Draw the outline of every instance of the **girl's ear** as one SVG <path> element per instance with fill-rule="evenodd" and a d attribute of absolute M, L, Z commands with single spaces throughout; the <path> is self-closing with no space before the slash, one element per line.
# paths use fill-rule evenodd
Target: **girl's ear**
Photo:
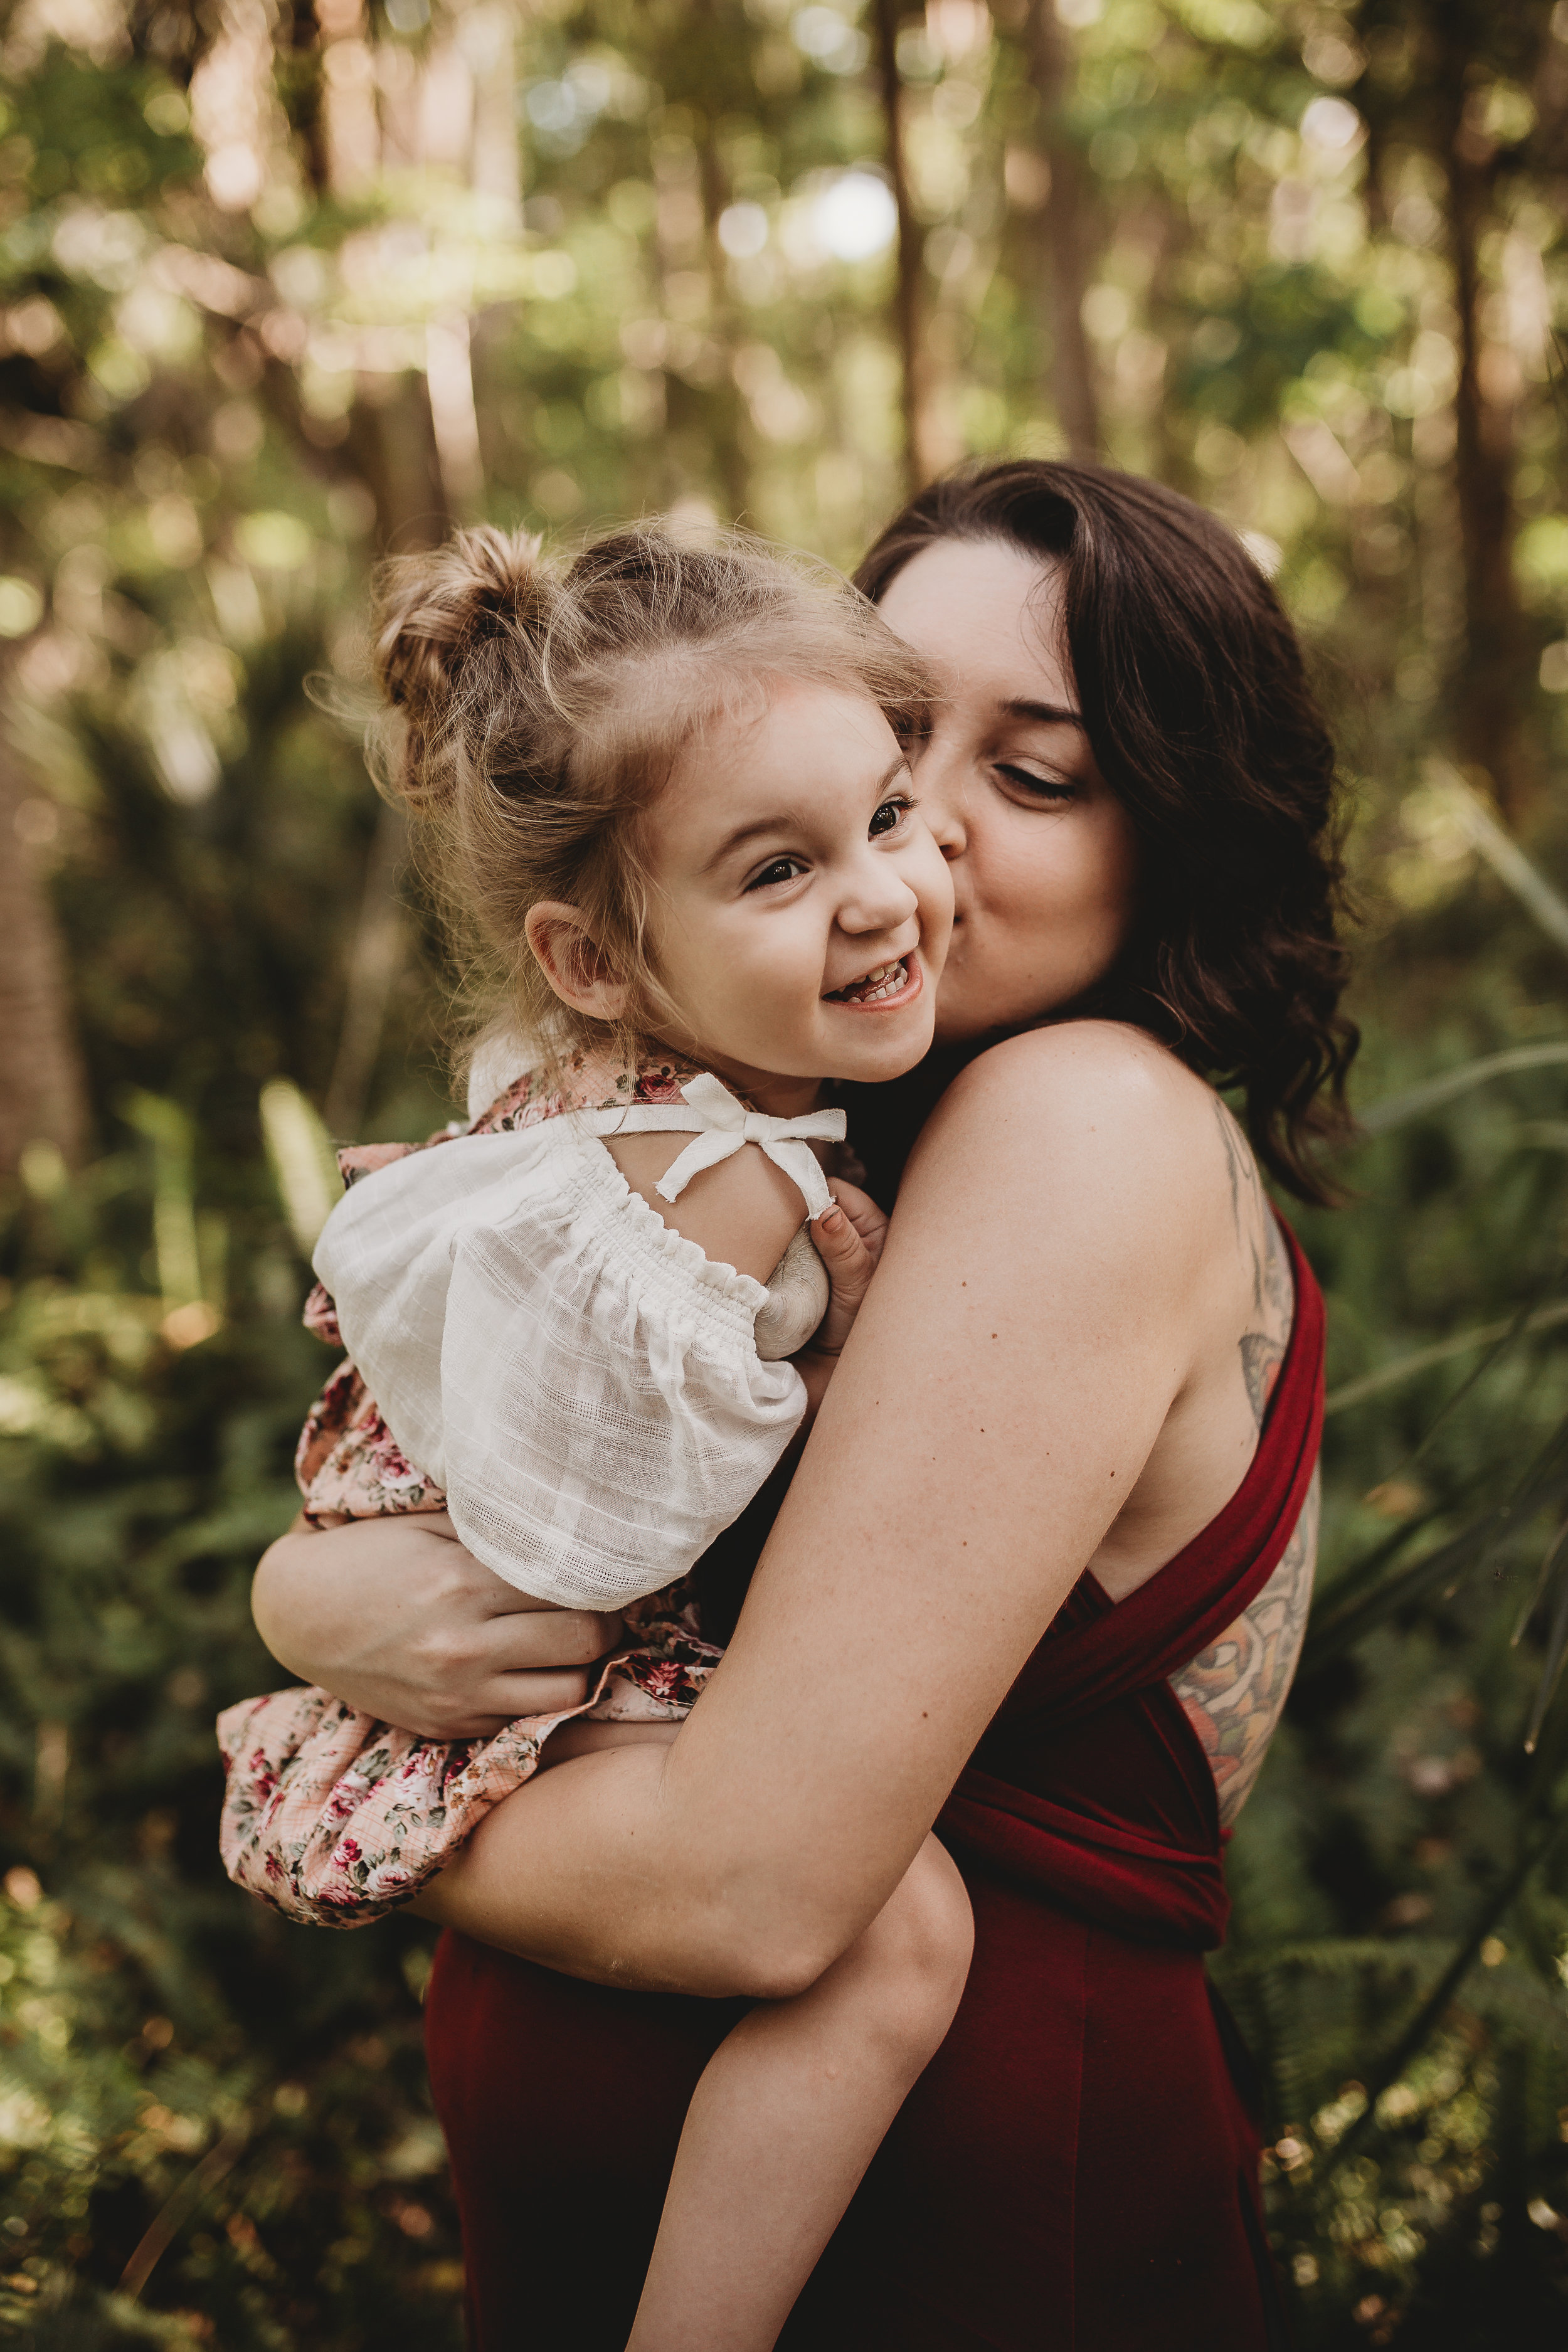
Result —
<path fill-rule="evenodd" d="M 531 908 L 525 919 L 525 936 L 531 950 L 554 992 L 571 1008 L 594 1019 L 613 1023 L 624 1018 L 629 995 L 627 984 L 617 977 L 578 909 L 563 902 L 541 901 Z"/>

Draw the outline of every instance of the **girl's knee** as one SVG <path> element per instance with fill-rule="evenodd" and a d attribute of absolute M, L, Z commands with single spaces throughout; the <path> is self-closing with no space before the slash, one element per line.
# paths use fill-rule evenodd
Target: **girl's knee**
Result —
<path fill-rule="evenodd" d="M 942 2039 L 963 1996 L 973 1951 L 974 1920 L 958 1869 L 935 1839 L 930 1839 L 867 1936 L 867 1958 L 878 1976 L 877 2022 L 880 2034 L 931 2053 Z"/>

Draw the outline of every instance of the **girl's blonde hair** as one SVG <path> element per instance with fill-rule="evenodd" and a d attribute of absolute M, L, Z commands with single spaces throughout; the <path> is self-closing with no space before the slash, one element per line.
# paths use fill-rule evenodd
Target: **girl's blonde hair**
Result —
<path fill-rule="evenodd" d="M 923 664 L 838 575 L 738 532 L 696 545 L 653 523 L 616 530 L 590 541 L 571 561 L 547 559 L 537 538 L 485 526 L 465 530 L 436 552 L 392 560 L 379 580 L 374 614 L 376 674 L 391 712 L 380 740 L 379 781 L 418 824 L 428 872 L 488 1028 L 519 1031 L 546 1066 L 583 1046 L 637 1053 L 668 1010 L 648 948 L 649 898 L 641 823 L 684 751 L 712 721 L 755 708 L 772 682 L 784 679 L 867 693 L 905 738 L 922 725 L 931 689 Z M 579 1014 L 556 997 L 525 942 L 524 918 L 536 902 L 555 899 L 577 907 L 611 970 L 629 985 L 626 1018 L 614 1027 Z"/>

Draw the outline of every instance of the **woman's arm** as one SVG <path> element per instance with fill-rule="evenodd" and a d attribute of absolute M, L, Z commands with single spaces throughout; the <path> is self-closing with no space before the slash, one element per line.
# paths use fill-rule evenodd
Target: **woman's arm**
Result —
<path fill-rule="evenodd" d="M 619 1617 L 556 1610 L 529 1599 L 483 1566 L 461 1545 L 447 1514 L 420 1513 L 286 1534 L 261 1558 L 251 1590 L 253 1615 L 264 1643 L 283 1666 L 374 1717 L 426 1738 L 447 1740 L 492 1736 L 515 1717 L 577 1706 L 587 1694 L 589 1667 L 620 1639 Z"/>
<path fill-rule="evenodd" d="M 1213 1148 L 1213 1097 L 1163 1051 L 1127 1031 L 1085 1023 L 1008 1042 L 963 1074 L 934 1114 L 910 1165 L 885 1255 L 763 1559 L 726 1660 L 671 1748 L 586 1758 L 499 1806 L 420 1906 L 458 1927 L 486 1916 L 488 1935 L 552 1966 L 605 1981 L 778 1994 L 809 1982 L 860 1934 L 897 1885 L 1000 1701 L 1136 1483 L 1194 1364 L 1215 1253 L 1229 1248 L 1226 1179 Z M 1194 1497 L 1194 1531 L 1224 1502 L 1241 1470 L 1231 1465 L 1226 1492 Z M 510 1890 L 513 1907 L 505 1936 L 492 1924 Z"/>

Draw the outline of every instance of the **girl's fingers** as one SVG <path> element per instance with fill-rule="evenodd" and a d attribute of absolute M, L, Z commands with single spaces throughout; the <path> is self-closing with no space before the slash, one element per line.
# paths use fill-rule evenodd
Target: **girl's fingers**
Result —
<path fill-rule="evenodd" d="M 889 1221 L 876 1202 L 865 1192 L 841 1180 L 833 1180 L 829 1188 L 840 1210 L 852 1224 L 870 1252 L 873 1265 L 879 1255 Z"/>
<path fill-rule="evenodd" d="M 860 1234 L 842 1209 L 826 1211 L 818 1221 L 818 1249 L 832 1282 L 838 1284 L 868 1276 L 872 1261 Z"/>

